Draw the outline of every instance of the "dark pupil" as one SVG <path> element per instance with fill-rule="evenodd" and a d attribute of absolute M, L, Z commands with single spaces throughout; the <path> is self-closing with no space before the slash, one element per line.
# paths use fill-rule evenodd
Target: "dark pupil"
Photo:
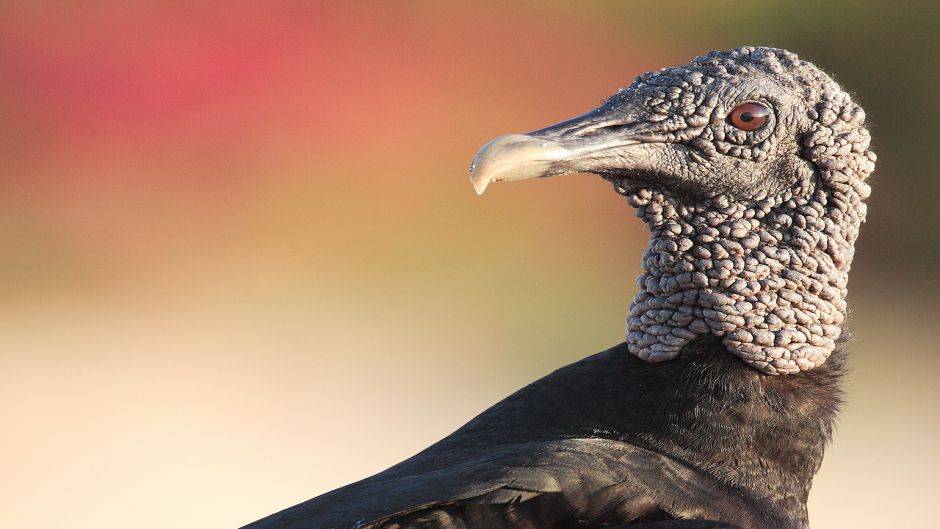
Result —
<path fill-rule="evenodd" d="M 751 122 L 754 118 L 753 114 L 749 112 L 743 112 L 740 116 L 741 121 L 745 122 L 746 123 Z"/>

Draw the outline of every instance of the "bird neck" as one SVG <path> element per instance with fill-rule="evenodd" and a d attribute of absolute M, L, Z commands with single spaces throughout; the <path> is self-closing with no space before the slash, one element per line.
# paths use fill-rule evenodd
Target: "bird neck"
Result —
<path fill-rule="evenodd" d="M 856 211 L 861 202 L 844 199 L 810 181 L 802 181 L 780 194 L 758 201 L 742 202 L 719 196 L 688 206 L 673 197 L 643 188 L 626 195 L 650 231 L 650 245 L 643 257 L 643 273 L 638 279 L 640 289 L 631 305 L 627 341 L 632 354 L 652 362 L 674 359 L 691 340 L 704 335 L 720 336 L 726 348 L 755 368 L 769 374 L 792 374 L 821 366 L 834 350 L 846 312 L 845 296 L 848 272 L 854 251 L 854 242 L 863 214 Z"/>
<path fill-rule="evenodd" d="M 734 356 L 726 353 L 719 337 L 705 336 L 692 341 L 675 361 L 656 364 L 628 360 L 629 383 L 647 388 L 641 391 L 630 391 L 629 406 L 619 406 L 620 423 L 631 440 L 701 471 L 736 494 L 745 496 L 756 505 L 768 521 L 767 527 L 805 527 L 807 523 L 806 503 L 813 478 L 821 464 L 842 399 L 841 381 L 844 362 L 842 348 L 844 339 L 840 339 L 828 362 L 816 369 L 782 377 L 767 375 L 751 368 Z M 675 387 L 665 399 L 658 387 Z"/>

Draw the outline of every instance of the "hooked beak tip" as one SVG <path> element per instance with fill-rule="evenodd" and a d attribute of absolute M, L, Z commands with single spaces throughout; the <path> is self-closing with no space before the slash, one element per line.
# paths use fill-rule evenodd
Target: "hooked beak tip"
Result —
<path fill-rule="evenodd" d="M 542 177 L 551 174 L 552 165 L 571 156 L 572 152 L 557 142 L 528 135 L 518 134 L 511 134 L 494 139 L 482 147 L 474 158 L 470 168 L 470 180 L 477 194 L 482 195 L 489 184 L 496 181 L 514 181 Z"/>
<path fill-rule="evenodd" d="M 481 179 L 477 179 L 472 176 L 471 175 L 470 180 L 475 192 L 478 196 L 482 196 L 486 189 L 488 185 L 487 181 Z"/>

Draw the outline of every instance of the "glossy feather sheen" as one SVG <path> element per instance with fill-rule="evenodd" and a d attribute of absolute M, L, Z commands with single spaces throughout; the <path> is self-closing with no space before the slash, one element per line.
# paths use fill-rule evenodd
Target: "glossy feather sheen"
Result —
<path fill-rule="evenodd" d="M 592 112 L 528 134 L 501 136 L 479 152 L 470 171 L 478 193 L 491 181 L 525 179 L 587 170 L 612 181 L 650 229 L 650 247 L 644 254 L 640 290 L 631 306 L 627 342 L 564 368 L 515 393 L 430 448 L 380 474 L 313 499 L 248 526 L 252 529 L 562 529 L 609 527 L 803 529 L 808 526 L 806 503 L 814 473 L 819 469 L 841 398 L 839 386 L 844 355 L 847 279 L 875 162 L 862 108 L 820 69 L 785 50 L 746 47 L 702 56 L 683 66 L 644 74 Z M 744 101 L 755 118 L 757 101 L 768 109 L 759 128 L 738 128 L 725 117 Z"/>
<path fill-rule="evenodd" d="M 413 457 L 377 475 L 323 495 L 245 527 L 249 529 L 477 528 L 538 528 L 595 527 L 669 518 L 716 519 L 743 527 L 788 528 L 806 527 L 805 502 L 814 472 L 818 469 L 840 400 L 841 353 L 817 369 L 785 377 L 761 374 L 726 352 L 718 339 L 702 339 L 692 343 L 677 361 L 654 365 L 629 354 L 624 343 L 561 369 L 506 398 L 451 435 Z M 688 525 L 689 520 L 677 520 L 648 527 L 729 527 L 733 525 Z"/>

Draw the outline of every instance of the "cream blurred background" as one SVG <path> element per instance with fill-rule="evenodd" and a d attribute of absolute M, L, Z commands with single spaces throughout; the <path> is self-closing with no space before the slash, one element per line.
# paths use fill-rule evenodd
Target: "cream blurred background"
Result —
<path fill-rule="evenodd" d="M 940 244 L 936 147 L 938 143 L 938 14 L 935 4 L 888 6 L 882 2 L 820 3 L 789 7 L 741 2 L 671 2 L 668 9 L 621 2 L 343 3 L 276 2 L 245 6 L 219 2 L 4 2 L 0 10 L 0 315 L 0 526 L 13 529 L 235 527 L 390 466 L 442 437 L 496 401 L 536 378 L 620 341 L 646 235 L 633 213 L 605 183 L 585 175 L 500 186 L 477 198 L 467 181 L 467 165 L 477 148 L 495 135 L 534 129 L 586 111 L 642 71 L 685 62 L 699 53 L 746 44 L 784 46 L 822 65 L 856 93 L 870 114 L 880 164 L 850 286 L 855 335 L 847 407 L 811 497 L 814 528 L 933 527 L 938 463 L 937 255 Z"/>

